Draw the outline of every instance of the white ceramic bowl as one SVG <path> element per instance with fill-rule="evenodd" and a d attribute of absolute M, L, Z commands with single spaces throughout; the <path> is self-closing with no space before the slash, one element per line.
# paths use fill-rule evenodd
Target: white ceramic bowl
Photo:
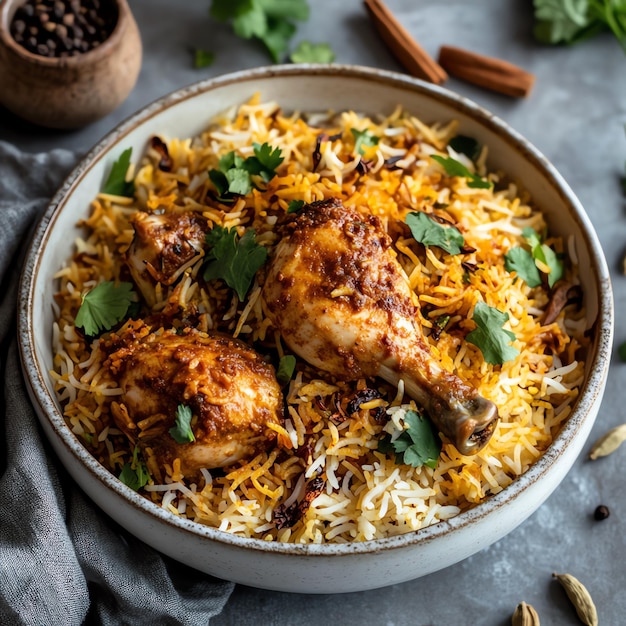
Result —
<path fill-rule="evenodd" d="M 607 375 L 613 335 L 613 303 L 608 268 L 594 230 L 582 206 L 546 158 L 508 126 L 478 106 L 443 89 L 402 75 L 379 70 L 340 66 L 291 66 L 245 71 L 198 83 L 161 99 L 130 118 L 101 141 L 75 169 L 57 193 L 36 230 L 22 278 L 19 329 L 23 366 L 31 397 L 45 431 L 59 457 L 78 484 L 109 516 L 147 543 L 175 559 L 216 576 L 257 587 L 294 592 L 329 593 L 364 590 L 418 578 L 462 560 L 506 535 L 539 507 L 562 480 L 583 448 L 599 408 Z M 427 121 L 460 119 L 460 130 L 489 146 L 491 169 L 499 165 L 530 192 L 556 234 L 575 237 L 590 328 L 594 330 L 585 383 L 569 421 L 544 455 L 521 477 L 497 495 L 453 519 L 419 531 L 387 539 L 344 545 L 291 545 L 241 538 L 173 516 L 124 485 L 94 460 L 66 426 L 48 372 L 53 368 L 51 343 L 53 275 L 69 255 L 77 220 L 86 215 L 91 201 L 120 150 L 131 147 L 140 155 L 152 133 L 181 137 L 195 135 L 204 128 L 209 118 L 230 106 L 244 102 L 256 92 L 288 109 L 317 111 L 353 108 L 366 113 L 391 112 L 398 103 Z"/>

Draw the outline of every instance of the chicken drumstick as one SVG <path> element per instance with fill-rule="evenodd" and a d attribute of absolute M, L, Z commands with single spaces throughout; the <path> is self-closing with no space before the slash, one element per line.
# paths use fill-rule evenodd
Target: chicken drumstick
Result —
<path fill-rule="evenodd" d="M 495 404 L 479 395 L 477 390 L 440 366 L 432 356 L 418 320 L 418 302 L 391 248 L 391 240 L 374 216 L 364 217 L 335 199 L 308 204 L 286 225 L 283 238 L 274 251 L 263 290 L 263 296 L 269 316 L 291 350 L 312 365 L 345 381 L 377 376 L 395 385 L 402 379 L 407 393 L 424 407 L 436 427 L 451 440 L 461 454 L 473 454 L 482 448 L 492 435 L 498 416 Z"/>

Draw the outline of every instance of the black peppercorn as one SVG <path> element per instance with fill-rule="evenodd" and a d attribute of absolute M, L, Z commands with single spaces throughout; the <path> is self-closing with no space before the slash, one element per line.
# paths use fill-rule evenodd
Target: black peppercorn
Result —
<path fill-rule="evenodd" d="M 97 47 L 107 39 L 114 30 L 118 17 L 117 5 L 114 0 L 71 0 L 70 2 L 57 0 L 28 0 L 25 4 L 21 5 L 16 11 L 10 26 L 10 32 L 16 42 L 32 53 L 48 57 L 64 57 L 85 53 Z"/>
<path fill-rule="evenodd" d="M 610 514 L 609 508 L 604 505 L 600 505 L 595 509 L 594 514 L 594 519 L 598 521 L 600 521 L 608 518 Z"/>

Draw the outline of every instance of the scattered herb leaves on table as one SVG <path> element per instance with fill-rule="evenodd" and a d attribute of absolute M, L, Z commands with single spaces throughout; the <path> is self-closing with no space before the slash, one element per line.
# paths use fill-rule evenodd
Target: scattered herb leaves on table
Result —
<path fill-rule="evenodd" d="M 211 66 L 215 60 L 215 53 L 210 51 L 199 48 L 196 48 L 194 52 L 194 66 L 196 69 L 200 69 Z"/>
<path fill-rule="evenodd" d="M 309 8 L 306 0 L 212 0 L 210 11 L 211 16 L 220 21 L 231 23 L 234 33 L 244 39 L 258 39 L 265 47 L 273 61 L 277 63 L 281 61 L 286 53 L 291 39 L 297 30 L 294 21 L 306 21 L 309 17 Z"/>
<path fill-rule="evenodd" d="M 616 38 L 626 54 L 626 0 L 534 0 L 534 14 L 535 20 L 534 35 L 539 42 L 550 44 L 573 44 L 594 36 L 604 30 L 610 30 Z"/>
<path fill-rule="evenodd" d="M 335 59 L 335 55 L 330 46 L 326 43 L 322 43 L 314 44 L 308 41 L 302 41 L 290 55 L 290 60 L 294 63 L 332 63 Z"/>

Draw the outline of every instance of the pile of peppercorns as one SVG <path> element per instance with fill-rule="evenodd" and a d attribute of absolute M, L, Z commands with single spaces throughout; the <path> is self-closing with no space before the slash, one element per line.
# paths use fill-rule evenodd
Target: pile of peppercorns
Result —
<path fill-rule="evenodd" d="M 10 32 L 15 41 L 31 53 L 47 57 L 68 57 L 88 52 L 103 43 L 113 32 L 118 18 L 118 9 L 114 0 L 29 0 L 17 9 L 10 26 Z"/>

